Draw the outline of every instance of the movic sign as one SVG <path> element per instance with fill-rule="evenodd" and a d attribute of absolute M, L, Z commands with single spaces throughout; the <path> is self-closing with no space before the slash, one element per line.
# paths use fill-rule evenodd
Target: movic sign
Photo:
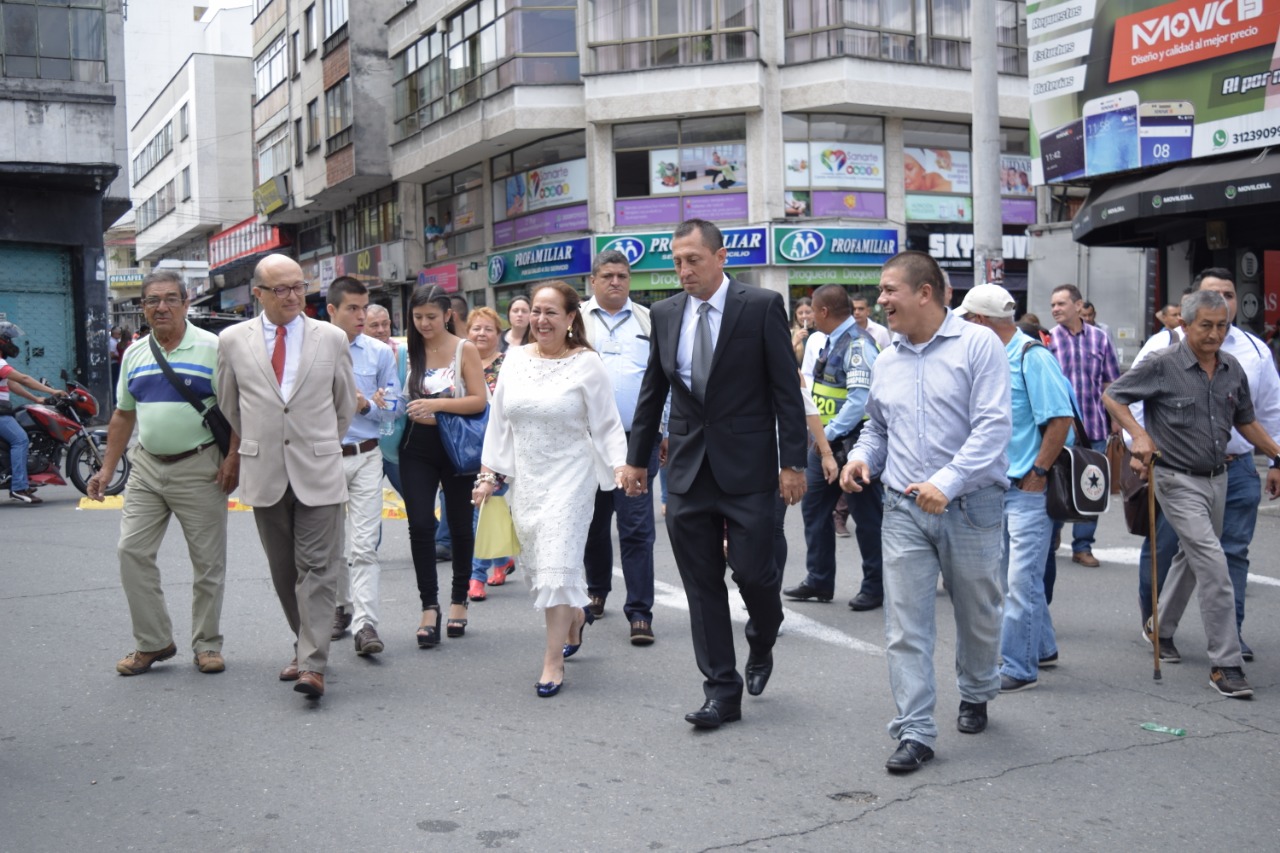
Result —
<path fill-rule="evenodd" d="M 595 256 L 607 250 L 617 250 L 627 257 L 632 272 L 671 272 L 674 266 L 671 244 L 672 232 L 632 233 L 596 236 L 593 241 Z M 769 261 L 769 233 L 767 227 L 722 228 L 726 255 L 725 268 L 736 268 L 767 265 Z"/>

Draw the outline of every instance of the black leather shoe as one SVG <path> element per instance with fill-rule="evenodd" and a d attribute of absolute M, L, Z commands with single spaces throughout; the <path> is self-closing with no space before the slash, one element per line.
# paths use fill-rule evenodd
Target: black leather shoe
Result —
<path fill-rule="evenodd" d="M 709 729 L 715 729 L 724 723 L 741 720 L 740 703 L 710 699 L 697 711 L 685 715 L 685 720 L 698 728 Z"/>
<path fill-rule="evenodd" d="M 851 610 L 859 612 L 872 610 L 881 607 L 883 603 L 883 597 L 874 597 L 864 592 L 859 592 L 854 598 L 849 601 L 848 605 Z"/>
<path fill-rule="evenodd" d="M 802 583 L 794 587 L 783 590 L 783 595 L 791 599 L 800 600 L 804 600 L 815 599 L 820 602 L 830 602 L 834 596 L 832 592 L 823 593 L 816 590 L 805 583 Z"/>
<path fill-rule="evenodd" d="M 758 656 L 753 651 L 749 656 L 745 668 L 747 692 L 753 696 L 759 696 L 764 690 L 772 673 L 773 665 L 773 659 L 771 651 Z"/>
<path fill-rule="evenodd" d="M 926 762 L 934 759 L 934 751 L 929 747 L 911 739 L 903 739 L 896 750 L 887 761 L 885 766 L 888 771 L 896 773 L 908 773 L 916 771 Z"/>
<path fill-rule="evenodd" d="M 973 734 L 983 732 L 988 724 L 987 702 L 975 703 L 961 701 L 957 721 L 957 727 L 960 732 Z"/>

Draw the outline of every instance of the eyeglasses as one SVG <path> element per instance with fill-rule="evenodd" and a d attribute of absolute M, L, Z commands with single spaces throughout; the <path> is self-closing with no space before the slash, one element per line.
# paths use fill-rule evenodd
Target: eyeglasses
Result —
<path fill-rule="evenodd" d="M 141 300 L 141 304 L 147 308 L 154 308 L 158 306 L 162 303 L 169 307 L 179 307 L 185 302 L 185 298 L 176 294 L 168 294 L 163 297 L 146 297 Z"/>
<path fill-rule="evenodd" d="M 291 294 L 299 296 L 304 295 L 308 287 L 308 283 L 304 281 L 292 285 L 272 287 L 260 287 L 259 289 L 273 293 L 278 298 L 282 299 Z"/>

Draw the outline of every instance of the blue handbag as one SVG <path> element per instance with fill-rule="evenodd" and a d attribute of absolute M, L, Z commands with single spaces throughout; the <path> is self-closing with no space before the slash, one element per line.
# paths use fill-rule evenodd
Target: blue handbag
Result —
<path fill-rule="evenodd" d="M 437 427 L 444 447 L 458 474 L 473 474 L 479 472 L 481 465 L 481 455 L 489 413 L 488 402 L 480 413 L 465 415 L 442 412 L 436 412 Z M 466 396 L 466 388 L 462 373 L 462 357 L 465 340 L 461 340 L 455 355 L 455 396 Z"/>

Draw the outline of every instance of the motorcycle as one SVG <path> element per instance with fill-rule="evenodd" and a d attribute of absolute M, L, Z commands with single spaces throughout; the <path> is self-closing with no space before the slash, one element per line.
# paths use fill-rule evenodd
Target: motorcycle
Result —
<path fill-rule="evenodd" d="M 107 436 L 106 428 L 89 429 L 85 424 L 99 413 L 98 402 L 84 386 L 72 380 L 67 380 L 67 393 L 49 397 L 41 404 L 31 404 L 14 412 L 14 417 L 27 434 L 30 443 L 27 462 L 29 484 L 33 488 L 51 485 L 66 485 L 68 480 L 81 492 L 87 494 L 87 481 L 101 469 Z M 104 493 L 108 495 L 118 495 L 124 490 L 131 468 L 127 452 L 122 456 Z M 11 479 L 9 445 L 0 438 L 0 489 L 8 488 Z M 60 476 L 64 451 L 66 480 Z"/>

